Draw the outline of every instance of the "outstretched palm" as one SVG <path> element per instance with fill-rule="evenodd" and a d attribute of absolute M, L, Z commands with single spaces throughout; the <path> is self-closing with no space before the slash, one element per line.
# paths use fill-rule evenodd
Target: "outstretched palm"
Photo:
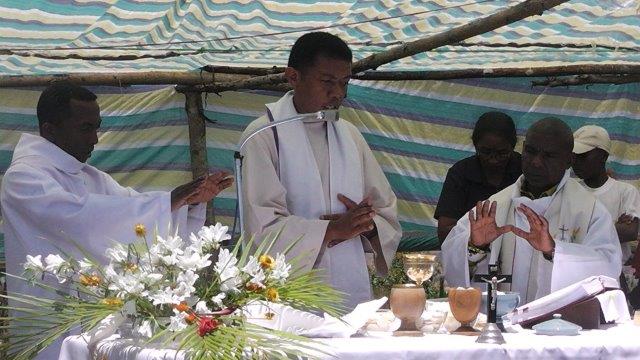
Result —
<path fill-rule="evenodd" d="M 481 247 L 488 245 L 498 237 L 503 234 L 512 230 L 512 226 L 508 225 L 500 227 L 496 225 L 496 201 L 492 202 L 488 200 L 483 202 L 479 201 L 476 206 L 475 211 L 469 211 L 470 231 L 470 241 L 474 246 Z"/>

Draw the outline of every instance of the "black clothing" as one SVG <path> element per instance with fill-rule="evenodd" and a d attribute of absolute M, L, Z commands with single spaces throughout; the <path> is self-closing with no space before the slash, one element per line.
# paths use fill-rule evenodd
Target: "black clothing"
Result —
<path fill-rule="evenodd" d="M 441 216 L 459 219 L 479 201 L 485 200 L 494 194 L 514 183 L 522 173 L 521 166 L 521 156 L 518 152 L 513 152 L 505 169 L 505 175 L 500 186 L 496 187 L 488 183 L 482 171 L 479 159 L 475 155 L 459 161 L 450 168 L 447 174 L 434 215 L 437 220 Z"/>

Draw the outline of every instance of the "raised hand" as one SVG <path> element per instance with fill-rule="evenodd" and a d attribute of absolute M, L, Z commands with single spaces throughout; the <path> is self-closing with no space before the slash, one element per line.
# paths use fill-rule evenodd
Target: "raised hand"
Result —
<path fill-rule="evenodd" d="M 229 177 L 230 173 L 225 171 L 221 171 L 213 174 L 204 175 L 186 184 L 179 186 L 171 192 L 171 202 L 172 210 L 176 210 L 182 206 L 196 204 L 203 202 L 207 202 L 213 198 L 223 190 L 228 187 L 233 183 L 233 178 Z"/>
<path fill-rule="evenodd" d="M 520 212 L 527 218 L 530 228 L 529 233 L 517 227 L 513 227 L 513 231 L 515 235 L 528 241 L 533 248 L 547 254 L 551 253 L 555 248 L 555 242 L 549 232 L 549 225 L 547 220 L 545 217 L 538 214 L 526 205 L 522 204 L 516 209 Z"/>
<path fill-rule="evenodd" d="M 495 218 L 496 216 L 496 209 L 497 203 L 488 200 L 477 202 L 475 209 L 475 211 L 469 211 L 470 232 L 470 243 L 477 247 L 483 247 L 489 244 L 506 232 L 512 231 L 513 227 L 512 225 L 506 225 L 501 227 L 497 226 Z"/>

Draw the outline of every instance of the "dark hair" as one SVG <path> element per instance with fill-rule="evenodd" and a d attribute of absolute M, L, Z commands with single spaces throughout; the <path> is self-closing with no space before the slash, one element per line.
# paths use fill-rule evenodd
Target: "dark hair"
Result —
<path fill-rule="evenodd" d="M 517 140 L 515 125 L 511 117 L 504 113 L 495 111 L 491 111 L 483 114 L 479 117 L 475 125 L 472 135 L 472 140 L 474 145 L 486 134 L 493 134 L 498 136 L 509 142 L 513 148 L 516 146 Z"/>
<path fill-rule="evenodd" d="M 336 36 L 325 32 L 310 32 L 297 39 L 291 50 L 288 61 L 288 66 L 298 70 L 304 70 L 314 64 L 318 56 L 324 56 L 331 59 L 339 60 L 343 60 L 348 62 L 352 62 L 352 53 L 348 46 L 343 40 Z"/>
<path fill-rule="evenodd" d="M 546 135 L 553 139 L 557 139 L 560 143 L 564 145 L 565 149 L 571 152 L 573 151 L 574 141 L 573 134 L 570 127 L 566 123 L 559 119 L 554 117 L 547 117 L 537 121 L 527 130 L 527 134 L 534 132 Z"/>
<path fill-rule="evenodd" d="M 97 100 L 97 96 L 92 92 L 85 88 L 66 81 L 60 81 L 54 83 L 46 88 L 40 96 L 37 106 L 37 115 L 40 128 L 46 123 L 60 124 L 71 115 L 70 103 L 71 99 L 88 102 Z"/>

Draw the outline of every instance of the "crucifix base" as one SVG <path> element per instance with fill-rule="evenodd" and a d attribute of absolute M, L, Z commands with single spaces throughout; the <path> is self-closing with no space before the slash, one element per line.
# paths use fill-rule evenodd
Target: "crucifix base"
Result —
<path fill-rule="evenodd" d="M 477 338 L 476 343 L 499 344 L 505 344 L 504 338 L 498 326 L 494 323 L 487 323 L 479 337 Z"/>

